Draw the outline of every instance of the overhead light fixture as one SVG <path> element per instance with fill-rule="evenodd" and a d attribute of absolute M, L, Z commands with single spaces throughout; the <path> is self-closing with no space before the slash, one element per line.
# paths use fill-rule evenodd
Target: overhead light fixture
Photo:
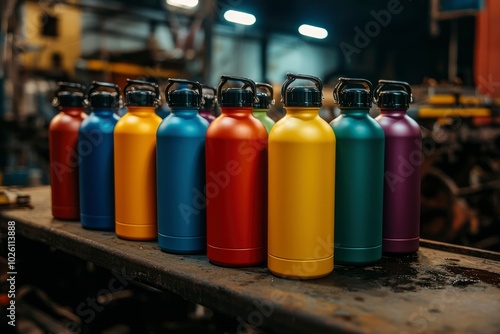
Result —
<path fill-rule="evenodd" d="M 224 17 L 227 21 L 239 24 L 246 25 L 252 25 L 256 22 L 256 18 L 254 15 L 247 13 L 233 10 L 229 10 L 224 13 Z"/>
<path fill-rule="evenodd" d="M 299 33 L 305 36 L 306 36 L 318 39 L 323 39 L 327 37 L 328 33 L 326 29 L 319 27 L 306 24 L 302 24 L 298 29 Z"/>
<path fill-rule="evenodd" d="M 176 7 L 184 8 L 188 9 L 193 8 L 197 6 L 199 2 L 198 0 L 166 0 L 166 3 L 169 5 Z"/>

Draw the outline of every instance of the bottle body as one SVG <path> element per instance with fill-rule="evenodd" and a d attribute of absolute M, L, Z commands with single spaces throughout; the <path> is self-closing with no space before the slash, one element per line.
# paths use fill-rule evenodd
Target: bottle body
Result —
<path fill-rule="evenodd" d="M 118 236 L 125 239 L 138 240 L 153 240 L 157 238 L 156 182 L 156 131 L 162 119 L 155 114 L 154 107 L 144 106 L 129 106 L 128 111 L 116 124 L 114 132 L 114 160 L 115 182 L 115 229 Z"/>
<path fill-rule="evenodd" d="M 267 116 L 267 109 L 254 109 L 253 112 L 253 116 L 259 120 L 264 126 L 269 135 L 271 130 L 275 123 L 271 118 Z"/>
<path fill-rule="evenodd" d="M 157 183 L 158 205 L 158 242 L 161 249 L 168 252 L 184 254 L 199 253 L 206 249 L 206 205 L 200 202 L 203 198 L 205 183 L 205 139 L 208 123 L 205 119 L 198 115 L 198 110 L 193 108 L 176 109 L 172 108 L 172 114 L 163 120 L 157 130 Z"/>
<path fill-rule="evenodd" d="M 199 111 L 199 115 L 210 123 L 214 120 L 215 120 L 216 117 L 212 114 L 210 110 L 206 109 L 200 109 Z"/>
<path fill-rule="evenodd" d="M 335 261 L 342 264 L 360 265 L 374 263 L 380 260 L 382 255 L 382 228 L 384 157 L 384 132 L 380 126 L 368 113 L 368 109 L 341 109 L 341 114 L 330 123 L 336 135 L 336 171 L 335 230 Z"/>
<path fill-rule="evenodd" d="M 51 182 L 52 214 L 57 219 L 77 220 L 80 218 L 79 187 L 79 168 L 78 135 L 79 127 L 86 116 L 83 112 L 83 108 L 79 107 L 64 107 L 52 120 L 49 127 L 50 174 Z"/>
<path fill-rule="evenodd" d="M 311 279 L 326 276 L 333 270 L 334 204 L 335 134 L 327 123 L 318 116 L 318 108 L 287 107 L 287 115 L 273 126 L 269 139 L 269 184 L 268 267 L 273 274 L 289 278 Z"/>
<path fill-rule="evenodd" d="M 113 109 L 94 109 L 91 113 L 82 123 L 79 132 L 78 146 L 80 154 L 80 169 L 79 167 L 81 223 L 84 228 L 103 230 L 113 230 L 115 225 L 114 212 L 114 174 L 113 151 L 114 147 L 113 132 L 115 126 L 119 118 L 115 113 Z"/>
<path fill-rule="evenodd" d="M 267 229 L 267 133 L 263 125 L 251 115 L 252 107 L 223 107 L 221 116 L 214 120 L 208 129 L 206 139 L 206 186 L 205 190 L 207 210 L 207 256 L 213 263 L 228 266 L 250 266 L 264 262 L 266 255 Z"/>
<path fill-rule="evenodd" d="M 383 227 L 383 252 L 392 253 L 408 253 L 417 251 L 419 247 L 420 223 L 420 186 L 421 182 L 420 167 L 422 161 L 421 150 L 421 131 L 417 123 L 406 115 L 406 110 L 381 109 L 381 113 L 376 119 L 384 130 L 385 136 L 384 190 Z"/>

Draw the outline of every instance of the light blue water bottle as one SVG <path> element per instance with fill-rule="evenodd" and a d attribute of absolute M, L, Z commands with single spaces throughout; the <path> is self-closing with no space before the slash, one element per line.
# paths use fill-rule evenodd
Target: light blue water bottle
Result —
<path fill-rule="evenodd" d="M 205 137 L 209 123 L 198 114 L 202 99 L 202 88 L 200 83 L 181 79 L 169 79 L 164 93 L 172 113 L 162 121 L 157 132 L 157 178 L 158 222 L 158 244 L 163 251 L 182 254 L 199 253 L 204 251 L 206 247 L 206 203 L 204 195 L 205 179 Z M 169 89 L 175 84 L 183 85 L 174 90 Z M 186 87 L 192 85 L 192 90 Z"/>

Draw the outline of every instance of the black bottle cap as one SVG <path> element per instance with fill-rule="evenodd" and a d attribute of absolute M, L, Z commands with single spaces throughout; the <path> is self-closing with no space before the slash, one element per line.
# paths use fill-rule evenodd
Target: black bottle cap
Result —
<path fill-rule="evenodd" d="M 85 87 L 77 83 L 59 82 L 58 84 L 58 88 L 55 93 L 55 96 L 53 101 L 53 105 L 59 108 L 70 107 L 83 107 L 84 95 L 84 91 Z"/>
<path fill-rule="evenodd" d="M 87 100 L 91 108 L 109 108 L 113 109 L 118 107 L 120 99 L 120 91 L 118 85 L 112 83 L 93 81 L 87 93 Z M 98 90 L 101 88 L 105 88 L 115 90 L 111 92 L 109 91 Z"/>
<path fill-rule="evenodd" d="M 192 81 L 183 79 L 175 79 L 169 78 L 168 83 L 165 89 L 165 95 L 167 98 L 167 102 L 170 107 L 192 107 L 197 108 L 201 105 L 202 95 L 202 89 L 201 85 L 197 82 Z M 186 87 L 178 88 L 174 90 L 170 91 L 169 90 L 175 83 L 186 85 L 191 85 L 194 89 L 190 89 Z"/>
<path fill-rule="evenodd" d="M 158 85 L 155 83 L 139 80 L 135 80 L 127 79 L 127 83 L 125 87 L 124 86 L 125 104 L 128 106 L 146 106 L 155 107 L 160 104 L 161 98 L 159 91 Z"/>
<path fill-rule="evenodd" d="M 247 78 L 233 76 L 221 75 L 221 81 L 218 87 L 218 101 L 221 107 L 253 107 L 255 99 L 255 93 L 256 89 L 254 81 Z M 241 88 L 230 88 L 222 89 L 225 83 L 230 80 L 243 82 L 245 85 Z M 242 88 L 246 86 L 250 87 L 250 90 Z"/>
<path fill-rule="evenodd" d="M 201 109 L 206 110 L 212 110 L 214 106 L 217 93 L 217 91 L 215 87 L 207 85 L 202 84 L 203 98 Z M 206 91 L 210 91 L 211 93 L 206 92 Z"/>
<path fill-rule="evenodd" d="M 257 92 L 256 95 L 257 100 L 259 100 L 254 103 L 254 109 L 268 109 L 270 105 L 273 105 L 275 101 L 273 100 L 274 92 L 272 87 L 270 84 L 264 83 L 256 82 L 256 90 L 260 89 L 269 91 L 267 92 Z"/>
<path fill-rule="evenodd" d="M 308 75 L 287 73 L 287 79 L 284 83 L 281 90 L 282 100 L 285 106 L 310 107 L 321 107 L 323 97 L 322 93 L 323 85 L 321 80 L 317 77 Z M 311 81 L 315 83 L 315 86 L 301 86 L 287 87 L 297 79 L 302 79 Z"/>
<path fill-rule="evenodd" d="M 371 82 L 365 79 L 351 78 L 345 78 L 341 77 L 335 87 L 333 93 L 334 101 L 338 104 L 340 108 L 360 108 L 364 109 L 366 108 L 370 109 L 372 102 L 372 86 Z M 365 89 L 359 88 L 345 88 L 350 84 L 356 84 L 363 85 Z"/>
<path fill-rule="evenodd" d="M 378 84 L 374 90 L 374 95 L 373 99 L 379 108 L 390 109 L 409 109 L 409 104 L 413 102 L 412 92 L 410 86 L 407 82 L 386 80 L 379 80 Z M 389 87 L 389 86 L 401 88 L 403 89 L 386 90 L 382 90 L 385 88 Z"/>

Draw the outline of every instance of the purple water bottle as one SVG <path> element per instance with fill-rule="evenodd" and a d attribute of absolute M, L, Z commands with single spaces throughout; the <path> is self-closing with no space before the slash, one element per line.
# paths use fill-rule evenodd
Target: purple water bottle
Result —
<path fill-rule="evenodd" d="M 378 84 L 374 91 L 374 101 L 378 106 L 381 113 L 376 119 L 383 128 L 385 135 L 384 201 L 383 208 L 383 253 L 406 253 L 417 252 L 419 245 L 420 215 L 420 185 L 421 181 L 420 166 L 422 162 L 421 149 L 421 131 L 419 125 L 407 115 L 407 110 L 412 100 L 411 86 L 406 82 L 383 80 L 379 80 Z"/>

